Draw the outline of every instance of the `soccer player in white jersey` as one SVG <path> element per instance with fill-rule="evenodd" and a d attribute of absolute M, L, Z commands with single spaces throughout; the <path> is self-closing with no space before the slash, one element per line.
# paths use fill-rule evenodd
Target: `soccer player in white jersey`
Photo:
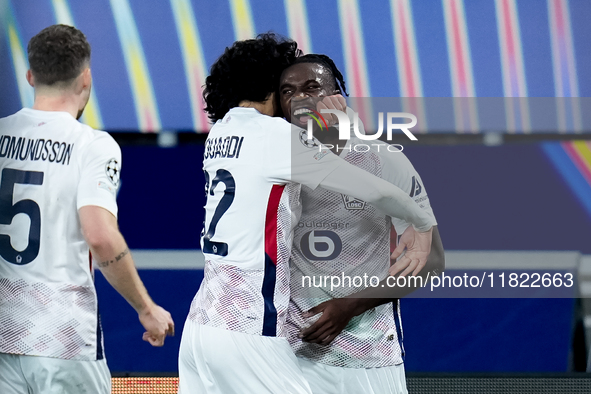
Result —
<path fill-rule="evenodd" d="M 0 394 L 85 393 L 106 394 L 111 392 L 111 378 L 105 359 L 92 269 L 96 263 L 111 284 L 136 310 L 145 329 L 144 338 L 155 346 L 162 346 L 166 334 L 173 334 L 174 326 L 170 314 L 151 300 L 139 277 L 125 241 L 118 229 L 116 196 L 121 166 L 120 146 L 105 132 L 95 130 L 77 121 L 88 101 L 91 87 L 90 46 L 82 33 L 71 26 L 55 25 L 43 30 L 29 41 L 28 50 L 30 69 L 26 76 L 35 92 L 34 105 L 0 120 Z"/>
<path fill-rule="evenodd" d="M 400 235 L 411 225 L 403 219 L 390 217 L 362 201 L 343 194 L 321 189 L 316 190 L 303 186 L 301 192 L 303 210 L 294 234 L 294 244 L 290 261 L 291 275 L 291 296 L 287 321 L 290 342 L 313 393 L 333 394 L 354 393 L 407 393 L 403 365 L 404 351 L 398 298 L 415 289 L 409 288 L 395 289 L 397 292 L 372 290 L 355 294 L 359 290 L 348 284 L 338 285 L 334 288 L 313 288 L 303 278 L 319 278 L 327 276 L 350 277 L 375 276 L 382 279 L 387 277 L 390 265 L 390 229 L 392 224 Z M 279 92 L 282 109 L 288 120 L 301 127 L 305 127 L 317 97 L 331 96 L 332 102 L 340 103 L 340 110 L 346 111 L 346 103 L 340 93 L 346 94 L 346 87 L 342 75 L 330 57 L 312 54 L 297 58 L 295 63 L 283 72 Z M 339 156 L 354 165 L 380 177 L 407 192 L 426 213 L 433 215 L 421 178 L 403 153 L 386 150 L 386 143 L 371 141 L 384 145 L 366 152 L 359 152 L 350 148 L 356 144 L 366 142 L 354 138 L 348 141 L 338 140 L 338 129 L 330 128 L 314 134 L 321 142 L 333 147 Z M 432 250 L 421 277 L 444 269 L 443 250 L 437 227 L 434 226 Z M 413 268 L 404 270 L 403 275 L 412 272 Z M 396 274 L 400 269 L 396 266 L 391 273 Z"/>
<path fill-rule="evenodd" d="M 407 253 L 419 259 L 429 253 L 434 220 L 400 189 L 351 165 L 329 152 L 318 153 L 318 141 L 306 139 L 304 130 L 295 128 L 278 116 L 279 106 L 275 96 L 281 71 L 294 60 L 299 51 L 294 41 L 278 40 L 273 34 L 264 34 L 255 39 L 236 42 L 215 62 L 206 81 L 204 96 L 210 118 L 215 121 L 205 144 L 204 165 L 207 198 L 204 227 L 201 244 L 205 259 L 204 280 L 192 303 L 182 336 L 179 360 L 179 390 L 180 394 L 197 393 L 310 393 L 310 389 L 300 370 L 295 356 L 286 338 L 285 324 L 290 294 L 288 262 L 291 250 L 293 227 L 297 224 L 300 210 L 299 193 L 302 184 L 312 189 L 319 186 L 363 199 L 393 216 L 403 218 L 417 227 L 404 233 L 415 241 L 415 247 Z"/>

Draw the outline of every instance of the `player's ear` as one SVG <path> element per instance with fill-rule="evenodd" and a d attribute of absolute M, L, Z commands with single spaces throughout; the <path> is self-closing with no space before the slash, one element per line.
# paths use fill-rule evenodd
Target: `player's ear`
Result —
<path fill-rule="evenodd" d="M 35 85 L 34 77 L 30 69 L 28 69 L 26 74 L 26 78 L 30 86 L 34 87 Z"/>
<path fill-rule="evenodd" d="M 92 82 L 92 78 L 91 71 L 89 67 L 88 67 L 86 68 L 85 68 L 82 74 L 83 89 L 84 88 L 90 87 Z"/>

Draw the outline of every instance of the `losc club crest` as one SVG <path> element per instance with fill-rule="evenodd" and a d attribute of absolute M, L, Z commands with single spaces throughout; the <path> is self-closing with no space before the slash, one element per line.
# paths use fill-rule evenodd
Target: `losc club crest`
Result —
<path fill-rule="evenodd" d="M 342 195 L 345 207 L 348 210 L 363 210 L 365 207 L 366 203 L 363 201 L 347 195 Z"/>
<path fill-rule="evenodd" d="M 305 130 L 301 130 L 299 134 L 299 138 L 302 144 L 308 148 L 314 148 L 320 146 L 320 142 L 314 137 L 310 139 L 307 138 L 307 133 Z"/>

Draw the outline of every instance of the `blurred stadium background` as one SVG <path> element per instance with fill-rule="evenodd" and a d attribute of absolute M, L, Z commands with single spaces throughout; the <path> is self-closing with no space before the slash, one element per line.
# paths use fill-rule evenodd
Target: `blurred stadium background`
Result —
<path fill-rule="evenodd" d="M 201 88 L 209 67 L 231 42 L 271 30 L 295 39 L 304 51 L 331 55 L 345 76 L 352 97 L 581 97 L 556 102 L 554 121 L 539 128 L 527 100 L 500 115 L 504 128 L 484 131 L 472 113 L 456 119 L 457 124 L 446 130 L 428 130 L 404 150 L 424 179 L 439 222 L 450 269 L 466 270 L 499 258 L 515 268 L 535 270 L 541 263 L 558 272 L 568 270 L 580 273 L 571 298 L 483 299 L 409 299 L 402 302 L 409 392 L 591 393 L 591 381 L 585 373 L 591 332 L 591 240 L 591 113 L 588 99 L 591 95 L 591 3 L 587 0 L 283 0 L 90 0 L 0 0 L 0 117 L 32 105 L 32 89 L 25 83 L 27 41 L 42 28 L 55 23 L 74 24 L 86 34 L 93 48 L 94 93 L 82 121 L 112 133 L 123 149 L 123 177 L 119 197 L 120 227 L 134 253 L 142 277 L 153 298 L 173 314 L 178 332 L 162 349 L 153 348 L 141 340 L 142 330 L 133 311 L 98 273 L 96 277 L 108 363 L 115 377 L 113 392 L 176 392 L 177 356 L 183 322 L 203 275 L 199 242 L 204 206 L 202 165 L 203 143 L 209 126 L 202 109 Z M 477 123 L 471 132 L 456 132 L 464 121 Z"/>

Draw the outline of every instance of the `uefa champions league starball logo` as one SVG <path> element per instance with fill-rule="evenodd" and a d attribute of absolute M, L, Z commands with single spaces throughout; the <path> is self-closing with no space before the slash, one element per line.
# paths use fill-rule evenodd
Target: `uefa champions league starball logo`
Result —
<path fill-rule="evenodd" d="M 118 161 L 114 158 L 111 158 L 107 163 L 105 168 L 106 174 L 111 183 L 115 186 L 119 186 L 118 185 L 120 174 L 120 170 Z"/>
<path fill-rule="evenodd" d="M 299 138 L 302 144 L 308 148 L 312 148 L 319 147 L 320 143 L 315 137 L 309 138 L 307 133 L 306 130 L 301 130 L 299 134 Z"/>

